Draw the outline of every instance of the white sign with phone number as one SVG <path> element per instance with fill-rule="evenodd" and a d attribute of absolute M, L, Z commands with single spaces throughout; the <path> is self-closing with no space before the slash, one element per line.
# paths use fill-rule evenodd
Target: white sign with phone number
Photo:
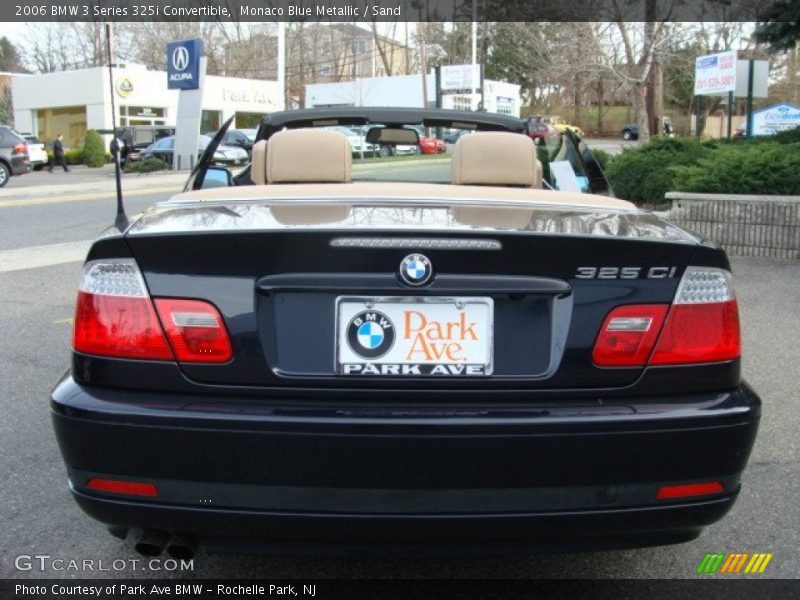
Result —
<path fill-rule="evenodd" d="M 723 94 L 736 89 L 737 54 L 736 50 L 699 57 L 696 59 L 694 95 L 712 95 Z"/>

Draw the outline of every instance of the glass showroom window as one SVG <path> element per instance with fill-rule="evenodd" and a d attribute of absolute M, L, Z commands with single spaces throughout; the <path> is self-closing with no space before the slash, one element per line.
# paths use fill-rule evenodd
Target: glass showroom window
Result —
<path fill-rule="evenodd" d="M 48 109 L 40 109 L 36 111 L 37 127 L 37 135 L 43 142 L 51 144 L 59 133 L 64 134 L 64 147 L 80 148 L 83 144 L 87 128 L 86 106 L 76 106 L 74 107 L 63 107 Z"/>
<path fill-rule="evenodd" d="M 203 110 L 201 114 L 201 124 L 200 129 L 201 133 L 215 133 L 220 127 L 222 118 L 221 111 Z"/>
<path fill-rule="evenodd" d="M 120 105 L 119 110 L 119 122 L 120 126 L 146 125 L 164 125 L 166 121 L 167 108 L 161 107 L 131 106 L 124 105 Z"/>
<path fill-rule="evenodd" d="M 236 112 L 235 115 L 234 127 L 237 129 L 255 129 L 259 127 L 263 114 L 261 113 L 240 112 Z"/>

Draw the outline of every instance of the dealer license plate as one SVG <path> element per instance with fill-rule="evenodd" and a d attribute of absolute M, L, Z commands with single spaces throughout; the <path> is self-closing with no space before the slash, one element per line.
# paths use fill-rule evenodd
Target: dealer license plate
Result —
<path fill-rule="evenodd" d="M 487 376 L 493 372 L 493 299 L 485 297 L 443 298 L 368 298 L 338 297 L 336 308 L 337 328 L 336 337 L 336 373 L 348 376 L 462 377 Z"/>

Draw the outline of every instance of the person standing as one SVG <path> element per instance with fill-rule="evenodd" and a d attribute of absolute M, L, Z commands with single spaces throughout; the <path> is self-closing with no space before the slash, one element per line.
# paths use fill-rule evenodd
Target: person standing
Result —
<path fill-rule="evenodd" d="M 53 173 L 53 165 L 57 166 L 60 165 L 66 173 L 70 171 L 65 162 L 64 157 L 63 136 L 60 132 L 56 137 L 53 146 L 53 160 L 48 168 L 49 172 Z"/>

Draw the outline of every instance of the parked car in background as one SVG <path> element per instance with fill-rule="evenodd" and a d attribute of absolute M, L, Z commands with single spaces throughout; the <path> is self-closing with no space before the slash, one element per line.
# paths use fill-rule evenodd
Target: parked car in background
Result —
<path fill-rule="evenodd" d="M 442 137 L 443 141 L 447 144 L 456 144 L 461 137 L 465 135 L 469 135 L 476 132 L 472 130 L 460 129 L 454 129 L 445 131 Z"/>
<path fill-rule="evenodd" d="M 220 144 L 216 150 L 213 157 L 213 163 L 218 164 L 232 166 L 246 165 L 249 160 L 249 156 L 246 150 L 239 147 Z M 175 136 L 167 136 L 157 141 L 140 152 L 142 160 L 150 157 L 159 158 L 171 166 L 173 162 L 174 146 Z M 198 153 L 198 159 L 211 141 L 210 136 L 203 135 L 199 136 Z"/>
<path fill-rule="evenodd" d="M 421 154 L 441 154 L 446 152 L 447 148 L 444 140 L 437 139 L 436 137 L 428 136 L 426 134 L 425 128 L 421 127 L 413 127 L 418 131 L 419 137 L 419 149 Z"/>
<path fill-rule="evenodd" d="M 234 146 L 239 147 L 250 153 L 255 139 L 256 129 L 232 129 L 227 132 L 222 140 L 222 144 L 229 146 Z M 204 135 L 212 138 L 215 132 L 209 132 Z"/>
<path fill-rule="evenodd" d="M 132 162 L 141 159 L 140 155 L 143 150 L 162 138 L 169 136 L 174 136 L 176 129 L 172 126 L 123 126 L 116 129 L 116 138 L 122 142 L 120 153 L 120 164 L 124 167 L 128 161 Z M 100 130 L 99 133 L 113 133 L 109 130 Z"/>
<path fill-rule="evenodd" d="M 397 145 L 392 148 L 392 154 L 400 156 L 403 155 L 412 155 L 419 154 L 420 150 L 419 146 L 415 145 Z"/>
<path fill-rule="evenodd" d="M 629 141 L 634 140 L 638 140 L 639 136 L 639 128 L 638 124 L 634 123 L 630 123 L 625 125 L 621 131 L 622 137 L 625 140 Z"/>
<path fill-rule="evenodd" d="M 566 131 L 571 131 L 583 139 L 584 133 L 580 127 L 570 124 L 561 117 L 552 115 L 537 115 L 529 118 L 531 121 L 540 123 L 551 126 L 558 132 L 563 133 Z"/>
<path fill-rule="evenodd" d="M 546 138 L 555 134 L 556 132 L 555 128 L 540 121 L 536 121 L 529 119 L 528 122 L 528 135 L 535 141 L 538 139 Z"/>
<path fill-rule="evenodd" d="M 364 131 L 357 127 L 334 126 L 326 129 L 339 132 L 346 136 L 351 148 L 352 156 L 357 158 L 372 157 L 380 155 L 381 150 L 379 146 L 367 143 Z M 385 152 L 387 156 L 390 151 L 387 147 Z"/>
<path fill-rule="evenodd" d="M 733 129 L 732 136 L 733 139 L 741 139 L 747 137 L 747 124 L 742 124 Z"/>
<path fill-rule="evenodd" d="M 36 136 L 29 134 L 21 134 L 27 143 L 28 147 L 28 153 L 30 165 L 33 170 L 39 170 L 48 163 L 49 159 L 46 151 L 45 144 L 40 142 Z"/>
<path fill-rule="evenodd" d="M 0 125 L 0 187 L 6 186 L 11 176 L 21 175 L 30 171 L 30 165 L 28 151 L 28 145 L 25 139 L 10 127 L 4 125 Z"/>

